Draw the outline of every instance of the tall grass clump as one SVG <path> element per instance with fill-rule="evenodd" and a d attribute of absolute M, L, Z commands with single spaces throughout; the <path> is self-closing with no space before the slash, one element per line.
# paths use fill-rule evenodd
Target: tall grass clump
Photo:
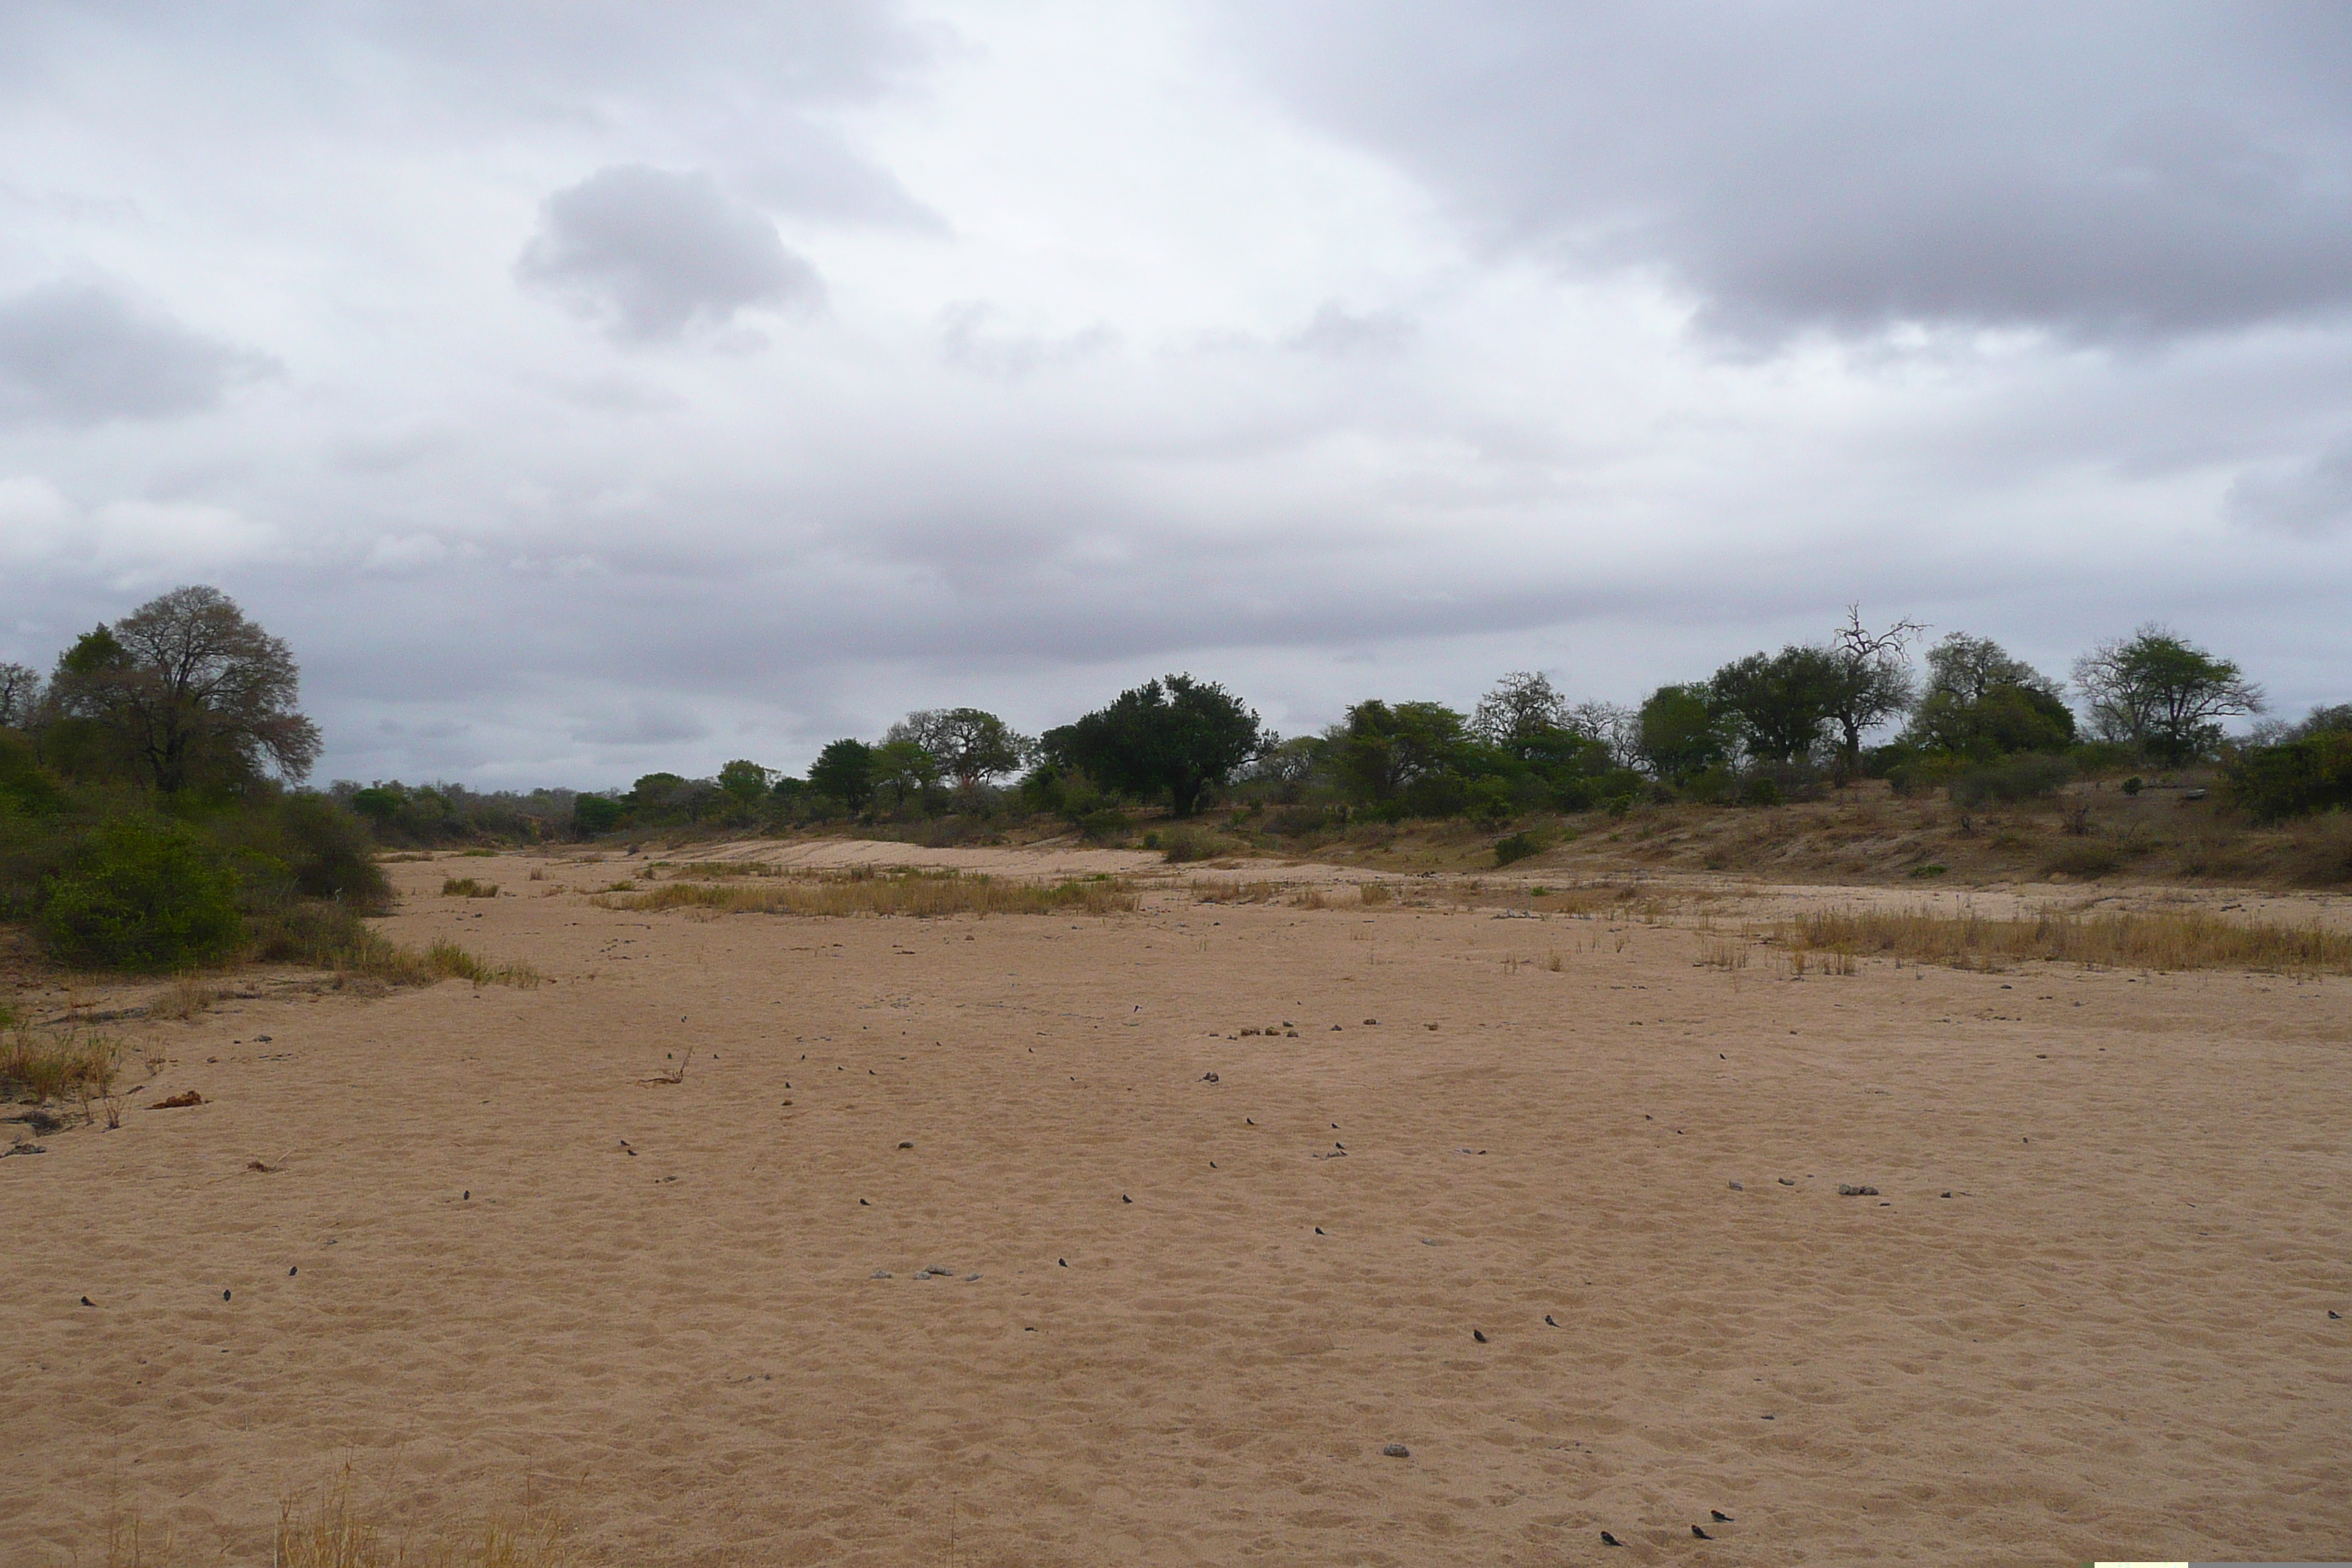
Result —
<path fill-rule="evenodd" d="M 531 989 L 544 979 L 526 963 L 489 963 L 445 938 L 423 952 L 394 942 L 367 927 L 355 912 L 342 906 L 305 901 L 292 901 L 257 916 L 255 957 L 260 961 L 287 963 L 381 981 L 389 984 L 428 984 L 444 978 L 463 978 L 477 984 L 496 984 Z"/>
<path fill-rule="evenodd" d="M 119 1070 L 121 1049 L 117 1042 L 94 1033 L 74 1028 L 52 1034 L 18 1026 L 0 1045 L 0 1095 L 39 1100 L 60 1098 L 98 1098 L 110 1092 Z"/>
<path fill-rule="evenodd" d="M 1003 880 L 984 875 L 927 871 L 879 874 L 865 868 L 776 879 L 767 885 L 722 887 L 673 882 L 639 893 L 612 893 L 591 900 L 601 907 L 616 910 L 650 911 L 681 909 L 821 916 L 900 915 L 922 918 L 960 914 L 1130 913 L 1139 907 L 1139 895 L 1125 882 L 1108 879 L 1078 880 L 1045 885 Z"/>
<path fill-rule="evenodd" d="M 1811 912 L 1776 926 L 1776 935 L 1800 949 L 1821 949 L 1971 968 L 2034 961 L 2158 970 L 2229 969 L 2304 974 L 2352 973 L 2352 934 L 2263 921 L 2233 922 L 2200 911 L 2077 915 L 2051 911 L 2014 920 L 1922 910 L 1883 911 L 1832 909 Z"/>
<path fill-rule="evenodd" d="M 443 897 L 482 898 L 497 898 L 499 890 L 498 884 L 467 877 L 445 879 L 441 890 Z"/>
<path fill-rule="evenodd" d="M 550 1511 L 527 1507 L 517 1518 L 490 1517 L 468 1526 L 446 1530 L 439 1542 L 413 1551 L 406 1542 L 393 1539 L 352 1500 L 352 1474 L 349 1468 L 321 1486 L 314 1501 L 281 1500 L 272 1568 L 567 1568 L 578 1561 L 560 1519 Z"/>

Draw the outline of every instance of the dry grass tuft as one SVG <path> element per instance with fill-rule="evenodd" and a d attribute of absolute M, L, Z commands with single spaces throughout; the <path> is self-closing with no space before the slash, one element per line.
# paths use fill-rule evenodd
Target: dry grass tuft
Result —
<path fill-rule="evenodd" d="M 669 868 L 671 874 L 680 879 L 709 879 L 729 878 L 775 878 L 783 875 L 781 868 L 767 863 L 752 861 L 704 861 L 684 863 Z"/>
<path fill-rule="evenodd" d="M 677 909 L 822 916 L 890 915 L 926 918 L 962 914 L 1132 913 L 1139 906 L 1139 894 L 1126 882 L 1111 879 L 1076 880 L 1046 886 L 952 872 L 915 871 L 884 874 L 862 869 L 779 878 L 775 886 L 726 888 L 675 882 L 641 893 L 608 893 L 591 900 L 600 907 L 616 910 L 656 911 Z"/>
<path fill-rule="evenodd" d="M 481 899 L 498 897 L 499 889 L 498 884 L 467 878 L 446 878 L 441 889 L 442 896 Z"/>
<path fill-rule="evenodd" d="M 1749 960 L 1749 947 L 1744 942 L 1703 936 L 1700 942 L 1697 964 L 1704 967 L 1716 967 L 1729 971 L 1746 969 Z"/>
<path fill-rule="evenodd" d="M 525 963 L 493 964 L 443 939 L 423 952 L 393 942 L 365 925 L 355 913 L 341 906 L 305 902 L 279 910 L 257 921 L 257 959 L 328 970 L 339 976 L 393 984 L 429 984 L 445 978 L 463 978 L 478 984 L 497 984 L 531 989 L 545 978 Z"/>
<path fill-rule="evenodd" d="M 190 974 L 183 974 L 175 979 L 146 1005 L 149 1017 L 179 1021 L 191 1019 L 209 1010 L 215 1004 L 234 994 L 233 989 Z"/>
<path fill-rule="evenodd" d="M 2300 975 L 2352 973 L 2352 934 L 2261 921 L 2232 922 L 2199 911 L 2076 915 L 2048 910 L 2032 918 L 2002 919 L 1919 910 L 1887 911 L 1826 910 L 1779 923 L 1774 933 L 1799 952 L 1810 949 L 1977 968 L 2029 961 L 2159 970 L 2234 969 Z"/>
<path fill-rule="evenodd" d="M 1391 904 L 1394 899 L 1394 892 L 1387 884 L 1368 882 L 1361 885 L 1360 890 L 1360 901 L 1363 907 L 1380 907 Z"/>
<path fill-rule="evenodd" d="M 1281 892 L 1281 885 L 1266 880 L 1242 881 L 1216 879 L 1195 879 L 1189 884 L 1188 890 L 1197 901 L 1207 903 L 1271 903 L 1276 901 Z"/>
<path fill-rule="evenodd" d="M 44 1100 L 58 1098 L 97 1099 L 109 1095 L 121 1066 L 121 1048 L 119 1043 L 98 1034 L 70 1026 L 60 1032 L 41 1032 L 26 1027 L 16 1027 L 0 1046 L 0 1091 L 13 1096 Z"/>
<path fill-rule="evenodd" d="M 321 1486 L 316 1502 L 301 1505 L 290 1498 L 281 1501 L 273 1568 L 566 1568 L 577 1561 L 560 1520 L 549 1511 L 527 1508 L 518 1519 L 489 1518 L 468 1528 L 452 1530 L 434 1546 L 419 1550 L 391 1539 L 352 1501 L 352 1472 L 348 1467 L 332 1481 Z"/>

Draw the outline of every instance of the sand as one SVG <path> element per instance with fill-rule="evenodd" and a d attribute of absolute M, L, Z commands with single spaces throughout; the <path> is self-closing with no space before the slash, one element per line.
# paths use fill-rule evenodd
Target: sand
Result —
<path fill-rule="evenodd" d="M 278 1503 L 350 1462 L 367 1502 L 396 1527 L 552 1500 L 592 1561 L 619 1564 L 1937 1563 L 2352 1557 L 2352 984 L 2218 973 L 1962 973 L 1870 963 L 1851 978 L 1696 967 L 1698 932 L 1615 919 L 1194 903 L 1171 882 L 1133 917 L 902 921 L 617 914 L 581 896 L 628 868 L 514 858 L 401 865 L 403 940 L 446 934 L 552 976 L 535 992 L 449 983 L 374 999 L 288 991 L 232 1002 L 187 1024 L 118 1025 L 169 1058 L 133 1104 L 193 1088 L 207 1103 L 49 1135 L 45 1154 L 0 1160 L 14 1245 L 0 1289 L 10 1406 L 0 1447 L 0 1563 L 100 1562 L 110 1518 L 173 1532 L 181 1563 L 265 1563 Z M 449 873 L 491 877 L 519 897 L 439 899 Z"/>

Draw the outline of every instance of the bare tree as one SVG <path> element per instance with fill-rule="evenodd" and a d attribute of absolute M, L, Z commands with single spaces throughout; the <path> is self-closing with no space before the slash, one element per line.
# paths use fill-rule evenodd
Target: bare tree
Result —
<path fill-rule="evenodd" d="M 1482 698 L 1469 724 L 1470 731 L 1482 741 L 1517 752 L 1550 731 L 1567 727 L 1568 705 L 1544 673 L 1517 670 L 1502 677 L 1495 688 Z"/>
<path fill-rule="evenodd" d="M 1907 710 L 1915 700 L 1915 682 L 1905 652 L 1909 642 L 1927 628 L 1921 624 L 1899 619 L 1883 631 L 1874 633 L 1863 626 L 1857 605 L 1849 606 L 1848 621 L 1834 633 L 1829 651 L 1837 673 L 1825 696 L 1826 714 L 1838 726 L 1837 776 L 1842 784 L 1859 775 L 1863 735 L 1885 721 Z"/>
<path fill-rule="evenodd" d="M 318 726 L 296 709 L 299 675 L 288 645 L 247 620 L 234 601 L 210 586 L 187 586 L 163 595 L 107 628 L 88 635 L 62 658 L 50 693 L 60 718 L 80 721 L 109 733 L 149 784 L 161 793 L 174 793 L 194 783 L 242 784 L 272 771 L 291 781 L 306 777 L 321 747 Z"/>

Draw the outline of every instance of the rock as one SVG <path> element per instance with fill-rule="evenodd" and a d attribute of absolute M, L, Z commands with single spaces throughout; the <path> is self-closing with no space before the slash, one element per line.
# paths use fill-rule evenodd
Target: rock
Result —
<path fill-rule="evenodd" d="M 1778 1178 L 1779 1184 L 1792 1186 L 1797 1184 L 1794 1179 L 1782 1177 L 1784 1178 Z"/>
<path fill-rule="evenodd" d="M 1875 1196 L 1879 1195 L 1878 1190 L 1874 1186 L 1850 1184 L 1842 1183 L 1837 1185 L 1838 1195 L 1854 1195 Z"/>
<path fill-rule="evenodd" d="M 1376 1018 L 1368 1017 L 1363 1020 L 1364 1026 L 1377 1026 L 1379 1022 Z"/>
<path fill-rule="evenodd" d="M 914 1149 L 914 1143 L 910 1141 L 901 1141 L 898 1145 L 898 1149 L 903 1151 Z"/>
<path fill-rule="evenodd" d="M 1731 1181 L 1728 1184 L 1729 1190 L 1736 1191 L 1745 1191 L 1743 1184 L 1738 1181 Z"/>
<path fill-rule="evenodd" d="M 1410 1458 L 1410 1450 L 1406 1445 L 1400 1443 L 1391 1443 L 1385 1446 L 1381 1451 L 1383 1457 L 1397 1458 Z"/>
<path fill-rule="evenodd" d="M 894 1278 L 892 1271 L 886 1269 L 878 1269 L 872 1272 L 868 1277 L 872 1279 L 888 1279 Z"/>
<path fill-rule="evenodd" d="M 1215 1084 L 1220 1081 L 1219 1074 L 1213 1070 L 1204 1073 L 1200 1081 Z"/>
<path fill-rule="evenodd" d="M 191 1089 L 158 1101 L 149 1109 L 168 1109 L 194 1107 L 206 1103 L 199 1092 Z"/>

